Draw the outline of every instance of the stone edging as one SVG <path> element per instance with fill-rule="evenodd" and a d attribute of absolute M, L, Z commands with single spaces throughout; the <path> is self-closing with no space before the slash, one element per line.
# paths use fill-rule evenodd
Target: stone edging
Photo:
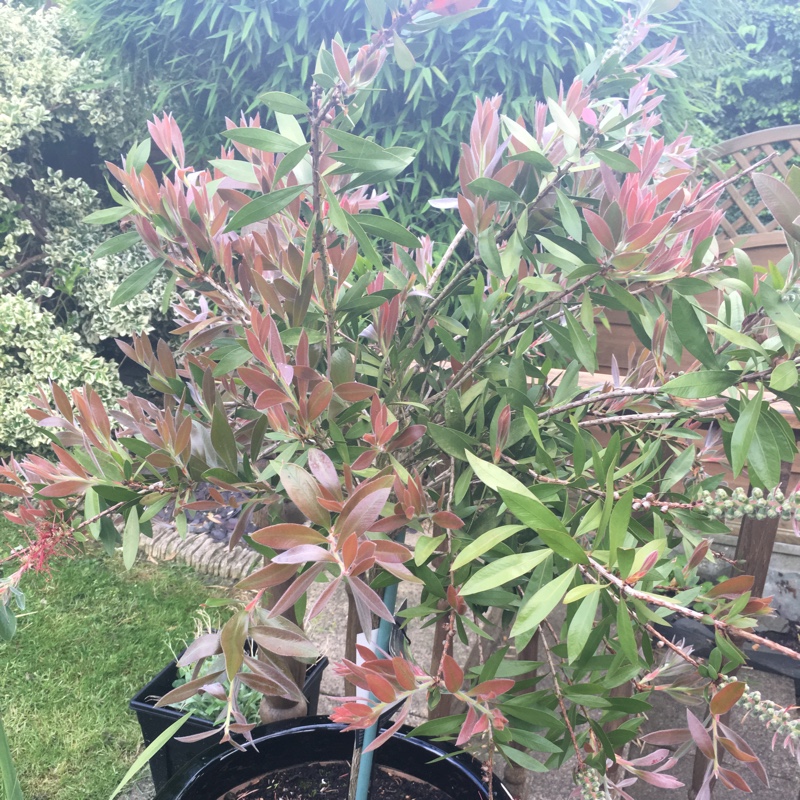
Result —
<path fill-rule="evenodd" d="M 261 556 L 248 548 L 237 547 L 230 551 L 227 544 L 216 542 L 210 537 L 203 534 L 191 534 L 182 539 L 173 526 L 161 522 L 153 521 L 153 537 L 140 536 L 139 549 L 149 557 L 160 562 L 176 561 L 190 566 L 199 572 L 225 579 L 238 580 L 247 575 L 260 562 Z"/>

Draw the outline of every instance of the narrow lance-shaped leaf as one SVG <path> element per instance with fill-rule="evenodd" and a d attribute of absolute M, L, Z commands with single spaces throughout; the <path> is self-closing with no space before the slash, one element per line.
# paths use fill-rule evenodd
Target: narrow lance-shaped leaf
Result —
<path fill-rule="evenodd" d="M 246 205 L 233 215 L 224 232 L 232 232 L 265 219 L 280 212 L 305 191 L 305 184 L 276 190 L 253 200 Z"/>
<path fill-rule="evenodd" d="M 519 612 L 511 632 L 511 636 L 518 636 L 536 628 L 550 613 L 562 599 L 574 577 L 578 566 L 574 566 L 544 586 L 524 603 Z"/>
<path fill-rule="evenodd" d="M 758 394 L 750 400 L 742 403 L 740 415 L 735 425 L 731 439 L 731 463 L 734 477 L 738 476 L 743 467 L 755 433 L 761 409 L 763 396 L 763 386 L 759 386 Z"/>

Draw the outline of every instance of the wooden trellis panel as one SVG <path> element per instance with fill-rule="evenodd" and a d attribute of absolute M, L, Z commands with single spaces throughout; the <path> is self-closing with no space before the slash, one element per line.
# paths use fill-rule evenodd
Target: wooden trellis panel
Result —
<path fill-rule="evenodd" d="M 800 125 L 773 128 L 740 136 L 698 153 L 698 176 L 702 178 L 705 170 L 720 181 L 740 176 L 726 187 L 721 202 L 725 215 L 721 223 L 723 246 L 736 246 L 746 250 L 758 251 L 764 248 L 785 248 L 779 227 L 760 198 L 752 180 L 752 173 L 742 175 L 743 171 L 769 155 L 773 158 L 758 170 L 785 179 L 792 164 L 800 165 Z"/>

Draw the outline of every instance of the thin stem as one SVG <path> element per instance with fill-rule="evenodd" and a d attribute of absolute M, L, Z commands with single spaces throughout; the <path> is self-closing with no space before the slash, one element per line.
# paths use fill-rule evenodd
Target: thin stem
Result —
<path fill-rule="evenodd" d="M 539 629 L 540 637 L 553 679 L 554 692 L 555 692 L 564 722 L 568 730 L 580 769 L 585 766 L 581 750 L 578 744 L 575 732 L 570 721 L 563 695 L 560 688 L 556 669 L 547 640 L 544 634 L 544 631 L 541 626 Z"/>
<path fill-rule="evenodd" d="M 427 283 L 426 288 L 429 293 L 432 290 L 440 276 L 449 262 L 457 247 L 468 231 L 467 225 L 462 225 L 445 252 L 439 263 L 432 274 Z"/>
<path fill-rule="evenodd" d="M 714 618 L 706 614 L 678 605 L 658 596 L 637 590 L 606 569 L 593 559 L 589 557 L 589 563 L 596 572 L 626 595 L 638 600 L 665 608 L 681 616 L 706 624 L 711 624 L 718 630 L 779 652 L 795 660 L 800 660 L 800 653 L 778 644 L 751 632 Z"/>
<path fill-rule="evenodd" d="M 704 418 L 720 416 L 728 412 L 725 407 L 718 407 L 712 409 L 692 412 L 691 408 L 685 411 L 671 412 L 658 412 L 635 414 L 629 414 L 585 420 L 578 423 L 578 427 L 584 428 L 621 423 L 674 419 L 689 414 L 694 418 Z"/>
<path fill-rule="evenodd" d="M 436 297 L 428 306 L 420 321 L 416 325 L 410 341 L 407 346 L 410 351 L 422 336 L 428 323 L 433 317 L 438 308 L 451 293 L 459 282 L 480 262 L 480 258 L 474 257 L 464 264 L 447 284 L 439 292 Z"/>
<path fill-rule="evenodd" d="M 517 315 L 509 322 L 497 328 L 494 332 L 463 365 L 459 371 L 451 380 L 443 391 L 433 397 L 430 402 L 434 405 L 443 399 L 449 391 L 457 388 L 478 369 L 485 360 L 484 355 L 512 328 L 538 314 L 543 310 L 559 302 L 587 284 L 604 272 L 608 267 L 600 267 L 598 272 L 587 275 L 575 282 L 575 284 L 552 296 L 541 301 L 528 310 Z"/>
<path fill-rule="evenodd" d="M 665 393 L 663 387 L 625 387 L 606 392 L 597 394 L 587 394 L 582 398 L 557 406 L 551 408 L 538 414 L 538 418 L 541 420 L 562 412 L 588 405 L 599 403 L 612 399 L 661 394 Z"/>

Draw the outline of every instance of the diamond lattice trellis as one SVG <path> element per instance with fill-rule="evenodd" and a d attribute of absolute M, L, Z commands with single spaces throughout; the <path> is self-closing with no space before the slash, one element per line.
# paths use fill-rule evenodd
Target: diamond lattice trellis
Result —
<path fill-rule="evenodd" d="M 772 156 L 771 160 L 757 170 L 785 179 L 792 165 L 800 165 L 800 124 L 758 131 L 738 137 L 702 151 L 698 155 L 698 171 L 704 170 L 708 176 L 721 180 L 733 179 L 738 173 L 739 178 L 726 187 L 721 202 L 725 215 L 721 223 L 722 233 L 727 239 L 737 241 L 746 236 L 748 246 L 758 245 L 758 239 L 774 239 L 779 233 L 779 227 L 760 198 L 751 178 L 752 173 L 740 174 L 745 170 L 766 157 Z"/>

